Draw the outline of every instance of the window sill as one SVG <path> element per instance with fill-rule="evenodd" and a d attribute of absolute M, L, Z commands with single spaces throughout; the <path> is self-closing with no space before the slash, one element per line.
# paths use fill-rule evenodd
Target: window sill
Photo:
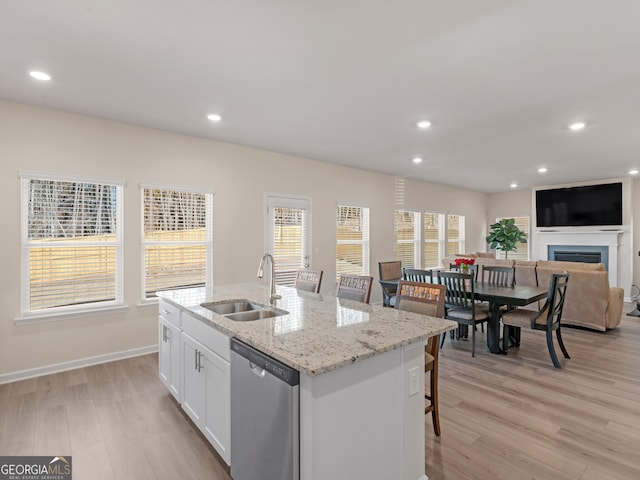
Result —
<path fill-rule="evenodd" d="M 117 305 L 119 306 L 95 307 L 88 309 L 80 309 L 68 310 L 63 312 L 47 313 L 30 313 L 14 319 L 14 323 L 17 325 L 27 325 L 45 323 L 56 321 L 85 317 L 128 312 L 129 308 L 129 305 Z"/>

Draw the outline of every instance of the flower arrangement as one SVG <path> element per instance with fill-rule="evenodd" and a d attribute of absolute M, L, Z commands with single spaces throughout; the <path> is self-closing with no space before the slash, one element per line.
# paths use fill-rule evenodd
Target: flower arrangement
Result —
<path fill-rule="evenodd" d="M 468 258 L 456 258 L 455 260 L 455 264 L 459 269 L 461 272 L 465 273 L 469 270 L 469 266 L 474 265 L 475 263 L 475 259 L 471 258 L 467 259 Z"/>

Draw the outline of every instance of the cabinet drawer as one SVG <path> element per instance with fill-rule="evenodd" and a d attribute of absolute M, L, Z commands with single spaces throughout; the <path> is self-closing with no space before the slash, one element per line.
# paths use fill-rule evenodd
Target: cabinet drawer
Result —
<path fill-rule="evenodd" d="M 192 337 L 196 339 L 205 346 L 224 359 L 230 362 L 230 352 L 229 337 L 223 333 L 202 321 L 193 317 L 185 312 L 182 313 L 182 321 L 183 331 Z"/>
<path fill-rule="evenodd" d="M 165 300 L 161 299 L 159 301 L 159 315 L 168 321 L 175 325 L 180 327 L 182 323 L 181 320 L 181 310 L 176 306 Z"/>

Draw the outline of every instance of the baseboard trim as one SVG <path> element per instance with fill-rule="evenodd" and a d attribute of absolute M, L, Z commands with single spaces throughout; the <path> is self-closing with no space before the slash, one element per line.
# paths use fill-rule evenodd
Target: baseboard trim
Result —
<path fill-rule="evenodd" d="M 0 384 L 4 384 L 41 376 L 85 367 L 134 357 L 156 352 L 158 351 L 158 344 L 144 347 L 85 358 L 25 370 L 0 375 Z"/>

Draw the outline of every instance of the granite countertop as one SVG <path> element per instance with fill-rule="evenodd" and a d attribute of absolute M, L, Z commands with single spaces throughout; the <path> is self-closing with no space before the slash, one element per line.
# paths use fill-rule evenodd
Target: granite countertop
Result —
<path fill-rule="evenodd" d="M 201 303 L 235 299 L 247 299 L 268 306 L 269 288 L 261 283 L 244 283 L 220 286 L 211 289 L 197 288 L 158 292 L 158 296 L 174 304 L 215 328 L 250 345 L 307 375 L 314 376 L 426 339 L 457 327 L 457 322 L 412 313 L 381 306 L 362 303 L 285 287 L 277 286 L 277 293 L 283 297 L 276 302 L 276 307 L 289 313 L 275 317 L 243 322 L 231 320 L 202 307 Z"/>

